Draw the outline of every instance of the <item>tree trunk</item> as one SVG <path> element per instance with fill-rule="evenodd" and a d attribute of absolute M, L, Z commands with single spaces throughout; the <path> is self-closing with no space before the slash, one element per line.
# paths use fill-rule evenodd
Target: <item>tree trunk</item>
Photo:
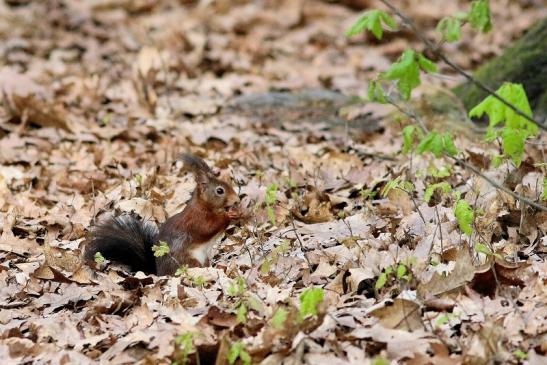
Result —
<path fill-rule="evenodd" d="M 474 77 L 486 85 L 495 90 L 505 81 L 522 84 L 526 92 L 535 116 L 541 120 L 547 116 L 547 17 L 529 30 L 521 39 L 505 50 L 503 54 L 482 66 L 475 72 Z M 488 95 L 472 83 L 468 82 L 455 88 L 454 92 L 463 102 L 468 111 Z"/>

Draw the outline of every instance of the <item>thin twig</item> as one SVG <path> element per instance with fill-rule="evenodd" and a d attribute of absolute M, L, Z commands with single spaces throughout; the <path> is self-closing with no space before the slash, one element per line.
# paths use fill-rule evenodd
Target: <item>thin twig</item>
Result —
<path fill-rule="evenodd" d="M 476 86 L 494 97 L 511 109 L 520 116 L 535 124 L 542 129 L 547 131 L 547 126 L 537 121 L 522 111 L 497 93 L 492 89 L 466 72 L 459 66 L 453 62 L 443 53 L 441 49 L 437 47 L 423 35 L 411 19 L 404 14 L 387 0 L 379 0 L 399 17 L 418 37 L 433 54 L 441 59 L 445 63 L 469 81 L 476 85 Z"/>
<path fill-rule="evenodd" d="M 402 188 L 398 187 L 396 188 L 404 192 L 408 195 L 424 224 L 425 225 L 427 225 L 425 218 L 420 210 L 418 205 L 416 201 L 410 192 Z"/>
<path fill-rule="evenodd" d="M 443 238 L 442 230 L 442 226 L 439 213 L 438 211 L 438 207 L 439 206 L 435 205 L 435 210 L 437 219 L 438 227 L 440 235 L 440 239 L 441 253 L 445 252 L 444 251 Z"/>
<path fill-rule="evenodd" d="M 544 212 L 547 212 L 547 207 L 538 203 L 537 203 L 532 200 L 521 195 L 516 193 L 502 185 L 496 182 L 492 179 L 480 172 L 480 171 L 477 167 L 466 162 L 456 157 L 444 154 L 445 156 L 452 159 L 461 165 L 470 170 L 482 178 L 490 184 L 496 188 L 510 195 L 516 199 L 535 208 Z"/>
<path fill-rule="evenodd" d="M 250 258 L 251 266 L 254 267 L 255 265 L 253 256 L 246 242 L 246 240 L 244 240 L 243 243 L 243 245 L 248 254 Z"/>
<path fill-rule="evenodd" d="M 304 249 L 303 243 L 297 231 L 297 229 L 294 222 L 294 217 L 291 211 L 290 215 L 290 219 L 292 227 L 293 227 L 294 233 L 300 246 L 302 252 L 308 265 L 308 267 L 311 271 L 311 264 Z"/>

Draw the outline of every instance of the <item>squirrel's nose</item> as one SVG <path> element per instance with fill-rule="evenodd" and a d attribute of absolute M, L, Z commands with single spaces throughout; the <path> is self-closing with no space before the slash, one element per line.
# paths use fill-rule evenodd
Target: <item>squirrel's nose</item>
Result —
<path fill-rule="evenodd" d="M 234 206 L 239 204 L 240 202 L 240 197 L 236 194 L 234 194 L 234 195 L 230 197 L 228 204 L 230 206 Z"/>

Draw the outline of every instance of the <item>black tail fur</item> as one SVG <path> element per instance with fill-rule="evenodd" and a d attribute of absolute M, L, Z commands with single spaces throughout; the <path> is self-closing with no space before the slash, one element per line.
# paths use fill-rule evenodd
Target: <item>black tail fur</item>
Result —
<path fill-rule="evenodd" d="M 100 252 L 103 257 L 111 261 L 115 261 L 128 266 L 134 271 L 142 271 L 146 273 L 156 273 L 156 269 L 155 258 L 153 254 L 152 247 L 156 242 L 158 231 L 154 224 L 142 220 L 130 215 L 124 215 L 109 219 L 94 228 L 91 233 L 91 241 L 86 245 L 85 250 L 84 258 L 89 261 L 94 260 L 95 253 Z"/>

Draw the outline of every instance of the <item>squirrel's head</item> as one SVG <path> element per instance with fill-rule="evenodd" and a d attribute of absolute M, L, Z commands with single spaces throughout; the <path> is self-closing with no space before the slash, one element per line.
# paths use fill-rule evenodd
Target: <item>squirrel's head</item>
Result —
<path fill-rule="evenodd" d="M 201 203 L 205 205 L 210 209 L 218 213 L 224 212 L 229 218 L 234 219 L 239 215 L 238 210 L 240 199 L 238 195 L 234 190 L 230 184 L 216 177 L 208 165 L 200 158 L 194 155 L 185 153 L 180 157 L 184 163 L 185 168 L 189 169 L 195 176 L 197 186 L 194 193 L 194 199 L 198 199 Z"/>

